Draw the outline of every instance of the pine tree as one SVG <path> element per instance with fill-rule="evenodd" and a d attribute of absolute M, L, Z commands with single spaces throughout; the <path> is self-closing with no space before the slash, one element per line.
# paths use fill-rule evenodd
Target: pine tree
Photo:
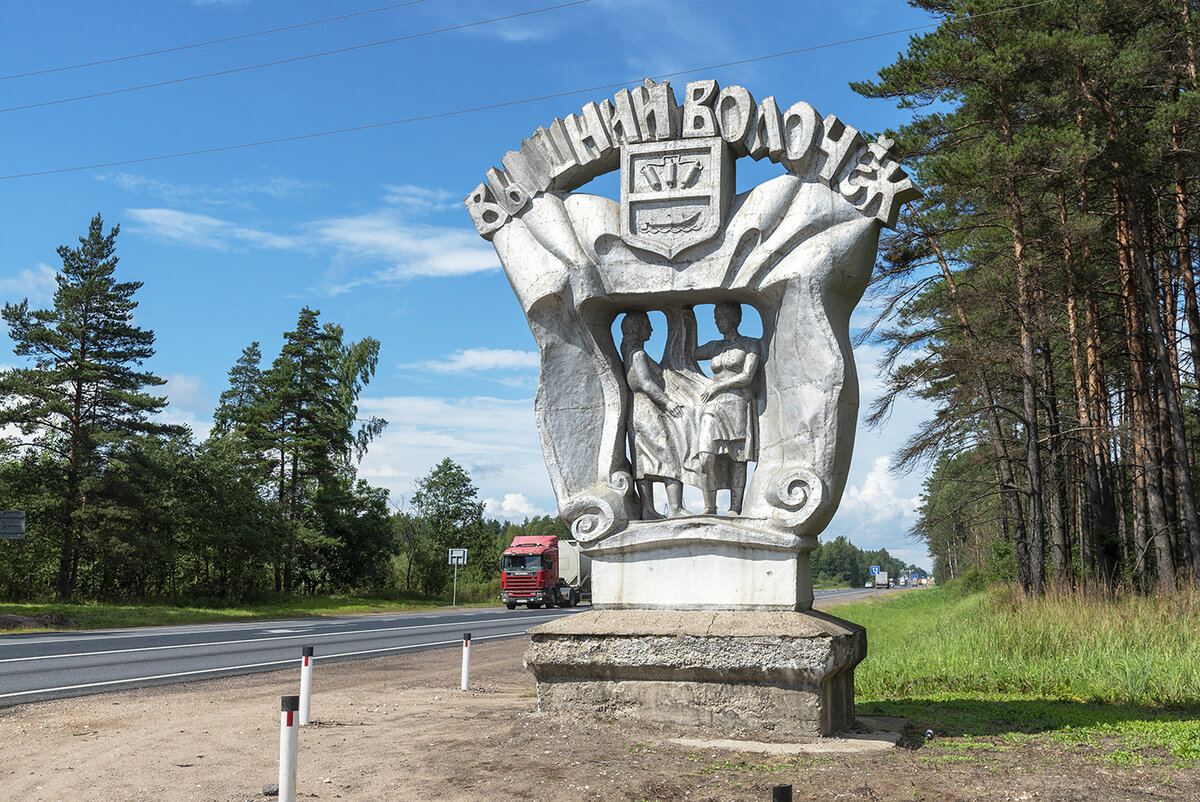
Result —
<path fill-rule="evenodd" d="M 116 282 L 114 275 L 118 260 L 114 252 L 119 225 L 103 234 L 103 219 L 96 214 L 77 248 L 62 246 L 57 250 L 63 264 L 51 309 L 30 310 L 27 299 L 2 309 L 17 356 L 33 360 L 33 367 L 19 367 L 0 373 L 0 426 L 14 425 L 22 435 L 5 439 L 6 447 L 34 448 L 47 452 L 62 465 L 67 482 L 62 502 L 62 527 L 56 588 L 59 599 L 70 599 L 75 588 L 85 507 L 109 451 L 123 440 L 140 433 L 163 433 L 170 428 L 154 422 L 151 417 L 166 406 L 166 399 L 142 391 L 165 384 L 165 380 L 138 368 L 153 355 L 154 333 L 133 325 L 134 296 L 142 282 Z"/>
<path fill-rule="evenodd" d="M 373 417 L 357 429 L 357 399 L 375 372 L 380 342 L 371 337 L 345 344 L 341 326 L 319 323 L 319 311 L 303 307 L 294 330 L 285 333 L 281 351 L 268 370 L 260 374 L 252 408 L 242 413 L 247 445 L 268 458 L 271 489 L 287 527 L 281 561 L 277 570 L 277 589 L 290 592 L 301 551 L 310 558 L 337 546 L 337 532 L 347 531 L 339 519 L 352 514 L 358 503 L 354 488 L 354 463 L 364 455 L 367 446 L 384 428 L 387 422 Z M 227 408 L 240 393 L 239 382 L 252 379 L 253 353 L 246 352 L 232 372 Z"/>
<path fill-rule="evenodd" d="M 1194 382 L 1200 326 L 1195 295 L 1197 208 L 1191 186 L 1197 173 L 1196 0 L 1153 0 L 1135 5 L 1096 0 L 1017 6 L 995 0 L 914 0 L 914 4 L 943 18 L 936 31 L 919 36 L 877 82 L 855 85 L 863 93 L 924 110 L 895 137 L 926 192 L 886 243 L 877 285 L 892 323 L 874 335 L 888 344 L 889 393 L 872 415 L 884 417 L 893 398 L 906 393 L 937 402 L 936 415 L 900 452 L 905 468 L 927 458 L 937 465 L 916 532 L 934 547 L 942 575 L 995 563 L 995 554 L 1014 555 L 1020 584 L 1037 593 L 1047 567 L 1055 585 L 1126 582 L 1166 592 L 1200 567 L 1200 514 L 1197 510 Z"/>
<path fill-rule="evenodd" d="M 218 406 L 214 413 L 214 431 L 220 434 L 227 434 L 237 428 L 243 428 L 256 423 L 262 379 L 262 372 L 260 367 L 261 353 L 259 342 L 255 341 L 245 348 L 229 374 L 230 387 L 221 394 Z"/>

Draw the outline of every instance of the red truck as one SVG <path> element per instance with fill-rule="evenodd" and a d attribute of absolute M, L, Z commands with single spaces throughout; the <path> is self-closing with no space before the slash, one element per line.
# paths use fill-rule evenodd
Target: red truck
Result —
<path fill-rule="evenodd" d="M 524 603 L 531 609 L 557 606 L 570 607 L 590 598 L 590 558 L 580 552 L 578 544 L 572 541 L 560 540 L 554 536 L 518 536 L 503 553 L 500 561 L 501 577 L 501 601 L 511 610 Z"/>

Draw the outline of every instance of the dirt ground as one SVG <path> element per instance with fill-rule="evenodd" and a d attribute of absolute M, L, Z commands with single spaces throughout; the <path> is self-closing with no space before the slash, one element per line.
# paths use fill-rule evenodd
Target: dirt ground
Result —
<path fill-rule="evenodd" d="M 792 784 L 796 800 L 1200 800 L 1200 769 L 1168 765 L 1119 767 L 1044 737 L 1015 745 L 976 737 L 966 744 L 936 739 L 927 744 L 912 729 L 900 747 L 879 754 L 784 756 L 677 745 L 671 739 L 697 736 L 698 732 L 619 721 L 537 713 L 533 679 L 520 664 L 529 639 L 473 643 L 471 692 L 458 691 L 460 651 L 449 649 L 351 662 L 314 665 L 313 725 L 300 730 L 298 798 L 328 800 L 555 800 L 771 800 L 771 786 Z M 214 800 L 218 802 L 264 801 L 263 786 L 277 780 L 280 695 L 297 693 L 298 670 L 271 673 L 0 708 L 0 798 L 7 800 Z"/>

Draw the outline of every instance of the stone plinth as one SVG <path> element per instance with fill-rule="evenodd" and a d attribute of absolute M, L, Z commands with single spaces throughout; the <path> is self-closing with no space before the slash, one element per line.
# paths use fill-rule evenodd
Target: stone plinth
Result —
<path fill-rule="evenodd" d="M 853 670 L 866 655 L 866 637 L 864 628 L 816 611 L 597 610 L 552 621 L 531 630 L 532 642 L 524 661 L 536 678 L 540 711 L 594 711 L 666 723 L 711 728 L 727 732 L 739 730 L 770 730 L 787 737 L 829 736 L 853 725 Z"/>
<path fill-rule="evenodd" d="M 688 518 L 634 523 L 588 551 L 592 559 L 593 591 L 592 602 L 595 609 L 649 609 L 755 611 L 791 611 L 811 609 L 812 599 L 809 552 L 817 546 L 816 538 L 774 533 L 764 521 L 741 517 L 697 515 Z"/>

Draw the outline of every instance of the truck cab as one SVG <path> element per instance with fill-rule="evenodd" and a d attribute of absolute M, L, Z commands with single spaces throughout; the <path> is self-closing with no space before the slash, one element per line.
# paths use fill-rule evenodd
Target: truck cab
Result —
<path fill-rule="evenodd" d="M 522 603 L 532 609 L 559 606 L 570 607 L 577 604 L 588 586 L 590 575 L 583 570 L 590 561 L 579 554 L 577 544 L 565 541 L 561 543 L 556 536 L 517 536 L 500 557 L 501 583 L 501 600 L 510 610 Z"/>
<path fill-rule="evenodd" d="M 533 609 L 545 606 L 555 606 L 558 594 L 554 591 L 558 584 L 558 538 L 551 536 L 542 537 L 525 536 L 515 538 L 510 547 L 503 552 L 501 559 L 501 599 L 510 610 L 522 603 Z"/>

